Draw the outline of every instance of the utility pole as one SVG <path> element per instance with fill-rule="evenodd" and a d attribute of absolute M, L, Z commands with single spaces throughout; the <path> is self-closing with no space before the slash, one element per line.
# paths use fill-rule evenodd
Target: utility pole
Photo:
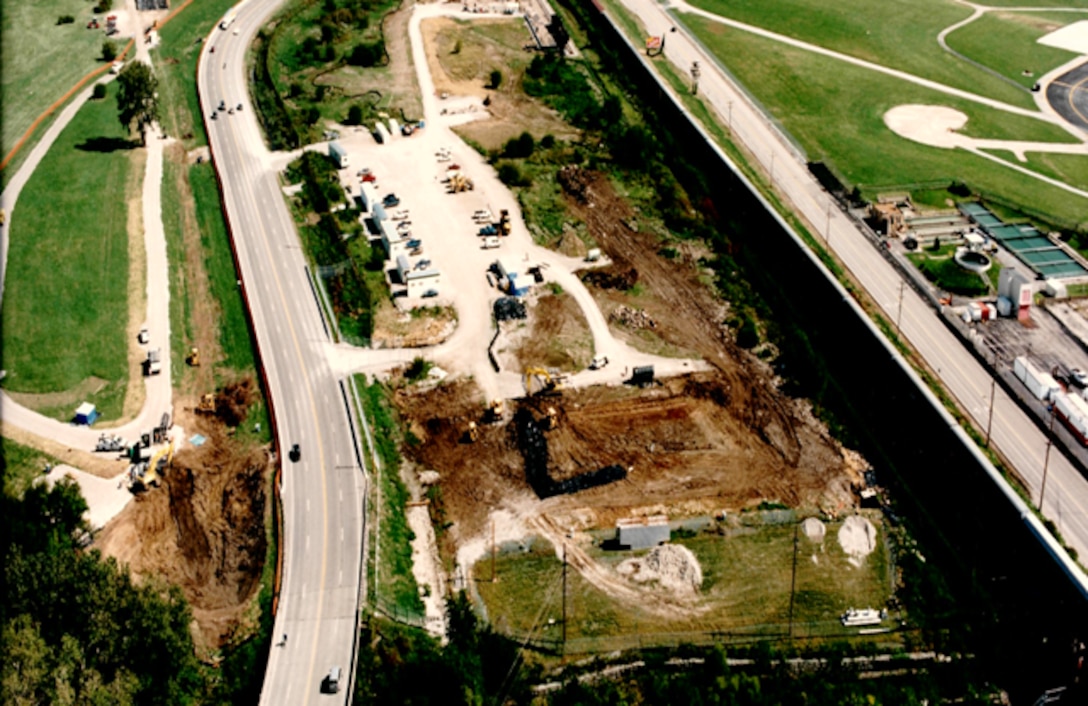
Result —
<path fill-rule="evenodd" d="M 795 522 L 794 526 L 793 549 L 793 556 L 791 576 L 791 586 L 790 593 L 788 637 L 792 638 L 796 576 L 798 544 L 798 532 L 799 522 Z"/>
<path fill-rule="evenodd" d="M 900 329 L 902 306 L 905 284 L 905 280 L 901 280 L 899 290 L 898 307 L 896 321 L 896 338 L 900 338 Z"/>
<path fill-rule="evenodd" d="M 1049 457 L 1053 439 L 1052 429 L 1055 414 L 1053 405 L 1051 405 L 1050 412 L 1050 418 L 1048 426 L 1047 443 L 1044 459 L 1043 473 L 1038 510 L 1042 512 L 1043 503 L 1045 495 Z"/>
<path fill-rule="evenodd" d="M 563 562 L 562 583 L 562 644 L 561 655 L 565 655 L 565 647 L 567 639 L 567 568 L 566 545 L 564 541 L 562 558 Z"/>
<path fill-rule="evenodd" d="M 492 520 L 491 525 L 491 582 L 493 583 L 497 582 L 496 561 L 495 525 L 494 520 Z"/>
<path fill-rule="evenodd" d="M 991 383 L 990 400 L 985 442 L 984 447 L 988 448 L 990 444 L 993 413 L 994 408 L 997 370 L 997 354 L 995 350 L 994 357 L 993 370 L 991 374 Z"/>

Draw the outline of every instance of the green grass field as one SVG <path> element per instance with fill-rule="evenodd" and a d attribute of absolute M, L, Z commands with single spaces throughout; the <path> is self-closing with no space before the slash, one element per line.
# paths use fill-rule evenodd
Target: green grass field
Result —
<path fill-rule="evenodd" d="M 698 639 L 695 634 L 718 632 L 740 636 L 785 634 L 789 624 L 794 525 L 763 525 L 747 520 L 722 536 L 706 532 L 672 542 L 688 547 L 698 559 L 704 578 L 692 615 L 672 617 L 659 615 L 642 607 L 619 602 L 584 580 L 576 570 L 568 570 L 568 639 L 577 646 L 571 652 L 606 650 L 627 644 L 635 637 L 644 645 Z M 843 635 L 838 617 L 848 607 L 883 607 L 891 596 L 890 572 L 880 520 L 873 520 L 878 529 L 878 547 L 859 567 L 851 566 L 836 539 L 840 523 L 830 523 L 822 546 L 811 542 L 802 533 L 799 538 L 793 612 L 795 634 L 817 636 Z M 505 546 L 496 563 L 497 583 L 490 583 L 490 557 L 481 560 L 474 569 L 477 591 L 483 600 L 491 623 L 502 632 L 524 635 L 538 628 L 537 636 L 547 640 L 559 637 L 559 625 L 546 626 L 551 618 L 558 623 L 562 615 L 562 565 L 550 543 L 535 537 L 525 551 Z M 609 567 L 648 551 L 609 552 L 593 547 L 588 550 L 592 558 Z"/>
<path fill-rule="evenodd" d="M 84 0 L 41 0 L 34 2 L 3 0 L 0 6 L 2 13 L 2 34 L 0 38 L 0 98 L 2 121 L 0 133 L 0 156 L 6 156 L 16 141 L 27 129 L 36 117 L 63 95 L 81 78 L 101 62 L 100 56 L 105 34 L 100 30 L 87 30 L 86 25 L 93 15 L 90 4 Z M 73 15 L 76 21 L 72 24 L 56 25 L 60 15 Z M 30 144 L 22 148 L 29 152 Z"/>
<path fill-rule="evenodd" d="M 172 384 L 177 387 L 185 371 L 184 360 L 193 337 L 191 314 L 193 308 L 190 287 L 185 266 L 184 225 L 183 208 L 175 185 L 181 171 L 187 167 L 165 157 L 163 167 L 163 181 L 161 192 L 162 221 L 167 247 L 167 256 L 171 271 L 169 287 L 170 309 Z"/>
<path fill-rule="evenodd" d="M 968 17 L 971 9 L 947 0 L 892 0 L 885 2 L 870 0 L 845 0 L 833 3 L 817 0 L 695 0 L 692 5 L 725 17 L 773 31 L 849 55 L 1023 107 L 1034 108 L 1031 96 L 943 51 L 937 41 L 937 35 L 944 28 Z M 751 58 L 777 58 L 775 51 Z"/>
<path fill-rule="evenodd" d="M 1073 224 L 1084 221 L 1088 201 L 1011 171 L 1000 169 L 985 159 L 959 151 L 931 148 L 896 136 L 883 123 L 883 114 L 896 104 L 911 103 L 947 105 L 963 111 L 974 125 L 972 136 L 1002 138 L 1014 136 L 1008 116 L 903 81 L 784 46 L 695 17 L 684 16 L 692 30 L 736 74 L 804 147 L 811 161 L 827 161 L 849 185 L 859 185 L 866 194 L 922 183 L 960 180 L 977 190 L 995 195 Z M 1065 138 L 1066 132 L 1041 123 L 1042 132 L 1031 131 L 1035 140 L 1043 133 Z"/>
<path fill-rule="evenodd" d="M 946 41 L 950 47 L 1028 88 L 1032 86 L 1043 74 L 1075 57 L 1074 53 L 1036 43 L 1038 39 L 1065 24 L 1088 18 L 1088 14 L 1076 13 L 1014 13 L 1003 12 L 987 14 L 948 35 Z M 1029 70 L 1031 75 L 1025 75 L 1024 70 Z"/>
<path fill-rule="evenodd" d="M 7 374 L 3 387 L 16 392 L 49 393 L 74 389 L 89 378 L 97 378 L 105 386 L 88 397 L 107 419 L 118 417 L 128 377 L 125 332 L 128 321 L 127 288 L 129 269 L 125 190 L 130 170 L 130 143 L 118 122 L 113 86 L 106 99 L 85 105 L 55 143 L 23 190 L 11 222 L 11 236 L 2 319 L 4 342 L 0 359 Z M 70 417 L 72 410 L 67 404 L 49 411 L 63 419 Z"/>
<path fill-rule="evenodd" d="M 230 6 L 234 4 L 233 0 L 206 0 L 193 3 L 171 19 L 160 31 L 161 42 L 154 55 L 161 99 L 163 124 L 169 135 L 183 138 L 187 149 L 207 143 L 196 88 L 196 65 L 203 44 L 194 40 L 204 37 L 211 33 L 212 41 L 229 41 L 224 33 L 210 31 Z"/>

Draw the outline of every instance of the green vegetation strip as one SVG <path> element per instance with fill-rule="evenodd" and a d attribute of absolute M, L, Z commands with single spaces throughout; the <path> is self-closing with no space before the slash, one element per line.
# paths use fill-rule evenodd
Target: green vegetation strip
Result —
<path fill-rule="evenodd" d="M 218 19 L 234 4 L 234 0 L 203 0 L 191 4 L 173 18 L 162 28 L 155 62 L 162 107 L 163 125 L 169 135 L 181 138 L 187 148 L 207 144 L 196 86 L 196 74 L 198 58 L 203 46 L 203 38 L 211 33 L 211 43 L 233 40 L 229 33 L 212 31 Z"/>
<path fill-rule="evenodd" d="M 221 318 L 220 333 L 220 343 L 224 357 L 224 366 L 239 372 L 255 370 L 255 366 L 249 328 L 228 234 L 224 223 L 217 181 L 211 163 L 190 166 L 189 179 L 196 206 L 196 214 L 201 236 L 201 243 L 205 253 L 205 264 L 212 294 L 219 306 Z"/>
<path fill-rule="evenodd" d="M 377 607 L 393 617 L 404 619 L 419 619 L 424 610 L 412 569 L 411 541 L 415 538 L 404 516 L 409 493 L 398 475 L 402 460 L 397 446 L 402 436 L 384 388 L 379 383 L 367 384 L 366 375 L 357 375 L 355 379 L 359 390 L 364 413 L 371 424 L 371 437 L 382 465 L 379 479 L 381 504 L 375 508 L 378 516 L 369 519 L 380 527 L 377 570 L 378 578 L 374 590 Z"/>
<path fill-rule="evenodd" d="M 10 223 L 10 239 L 2 314 L 4 342 L 0 359 L 7 375 L 3 383 L 8 390 L 31 393 L 70 392 L 83 383 L 88 394 L 79 396 L 96 404 L 105 419 L 118 417 L 128 379 L 125 333 L 128 322 L 127 288 L 129 274 L 126 187 L 130 171 L 130 144 L 116 117 L 115 86 L 111 86 L 106 99 L 86 104 L 59 137 L 24 188 Z M 38 410 L 64 420 L 71 418 L 75 406 L 67 402 L 46 403 Z"/>

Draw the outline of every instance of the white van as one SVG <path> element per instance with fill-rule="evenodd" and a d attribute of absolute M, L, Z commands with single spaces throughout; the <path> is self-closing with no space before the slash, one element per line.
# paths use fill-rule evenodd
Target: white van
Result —
<path fill-rule="evenodd" d="M 323 692 L 332 694 L 338 693 L 341 676 L 341 669 L 339 666 L 333 666 L 330 670 L 328 674 L 325 678 L 322 687 Z"/>

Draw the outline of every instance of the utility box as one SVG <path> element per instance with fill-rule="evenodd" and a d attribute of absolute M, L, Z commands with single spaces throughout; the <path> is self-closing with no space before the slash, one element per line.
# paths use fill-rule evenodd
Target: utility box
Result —
<path fill-rule="evenodd" d="M 338 168 L 346 168 L 349 162 L 346 150 L 337 142 L 330 142 L 328 148 L 329 155 L 336 164 Z"/>

